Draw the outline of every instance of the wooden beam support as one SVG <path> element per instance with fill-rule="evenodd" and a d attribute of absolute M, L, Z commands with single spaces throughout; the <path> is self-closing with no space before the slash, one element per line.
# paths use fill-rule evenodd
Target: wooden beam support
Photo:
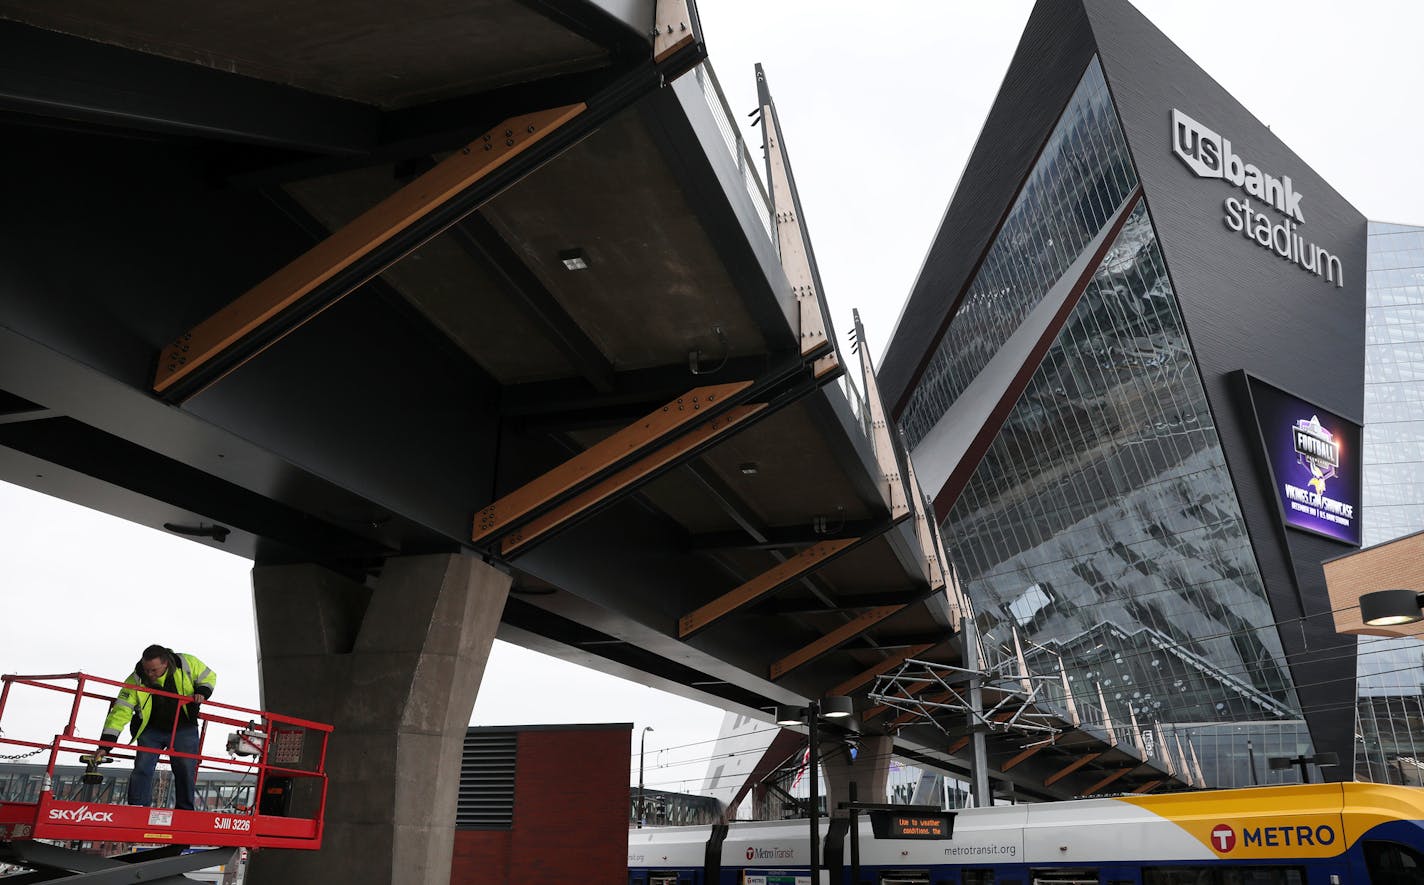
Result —
<path fill-rule="evenodd" d="M 1026 748 L 1005 762 L 1000 768 L 1001 771 L 1008 771 L 1040 752 L 1047 747 L 1052 745 L 1053 741 L 1046 741 Z"/>
<path fill-rule="evenodd" d="M 725 402 L 751 385 L 750 380 L 694 389 L 535 479 L 483 508 L 475 516 L 472 538 L 476 542 L 510 528 L 519 520 L 630 457 L 647 450 L 672 434 L 722 408 Z"/>
<path fill-rule="evenodd" d="M 501 540 L 501 553 L 507 556 L 594 506 L 604 501 L 718 436 L 722 435 L 767 407 L 767 403 L 754 403 L 735 406 L 692 430 L 660 449 L 631 464 L 521 526 Z"/>
<path fill-rule="evenodd" d="M 1098 752 L 1094 752 L 1081 755 L 1074 761 L 1056 773 L 1048 777 L 1044 782 L 1045 787 L 1050 786 L 1097 758 L 1102 754 Z"/>
<path fill-rule="evenodd" d="M 281 315 L 341 276 L 340 286 L 327 292 L 322 303 L 281 331 L 283 335 L 379 273 L 385 265 L 348 275 L 362 260 L 433 213 L 584 111 L 587 106 L 579 103 L 507 119 L 361 215 L 304 254 L 191 329 L 161 352 L 153 390 L 163 393 L 277 321 Z M 261 343 L 254 353 L 276 341 L 281 335 Z"/>
<path fill-rule="evenodd" d="M 825 313 L 819 288 L 820 283 L 810 242 L 799 218 L 799 204 L 789 161 L 783 147 L 780 126 L 762 71 L 758 65 L 760 112 L 765 140 L 768 169 L 768 184 L 774 210 L 774 225 L 782 266 L 798 304 L 800 346 L 803 357 L 813 357 L 828 348 L 834 353 L 834 343 L 829 339 Z M 827 376 L 841 367 L 833 353 L 820 358 L 815 365 L 816 378 Z"/>
<path fill-rule="evenodd" d="M 1080 795 L 1086 796 L 1091 795 L 1101 790 L 1133 770 L 1133 767 L 1124 767 L 1115 771 L 1082 792 Z"/>
<path fill-rule="evenodd" d="M 845 696 L 881 675 L 932 648 L 932 644 L 926 643 L 907 647 L 838 685 L 829 692 L 829 696 Z M 867 719 L 871 716 L 868 711 L 862 714 L 862 720 Z M 881 712 L 886 708 L 880 707 Z"/>
<path fill-rule="evenodd" d="M 848 550 L 860 541 L 859 537 L 819 542 L 718 598 L 700 607 L 679 619 L 679 638 L 685 638 L 733 612 L 776 590 L 785 584 L 817 569 Z"/>
<path fill-rule="evenodd" d="M 770 665 L 769 678 L 776 680 L 795 669 L 836 648 L 863 633 L 873 625 L 904 609 L 905 605 L 889 605 L 871 608 L 815 641 Z"/>
<path fill-rule="evenodd" d="M 883 478 L 882 494 L 893 518 L 897 520 L 912 513 L 907 477 L 901 473 L 901 452 L 897 444 L 898 432 L 892 434 L 888 417 L 875 378 L 873 363 L 857 311 L 854 315 L 856 339 L 862 343 L 859 349 L 864 404 L 869 414 L 869 433 L 877 463 Z M 922 508 L 921 502 L 916 501 L 913 510 L 917 515 Z"/>
<path fill-rule="evenodd" d="M 655 10 L 654 62 L 660 63 L 680 49 L 695 42 L 693 23 L 686 0 L 657 0 Z"/>
<path fill-rule="evenodd" d="M 952 755 L 965 748 L 970 743 L 970 736 L 963 736 L 950 745 L 946 750 L 946 753 Z"/>
<path fill-rule="evenodd" d="M 1154 789 L 1164 782 L 1160 779 L 1156 779 L 1148 782 L 1130 791 L 1135 794 L 1144 794 Z"/>

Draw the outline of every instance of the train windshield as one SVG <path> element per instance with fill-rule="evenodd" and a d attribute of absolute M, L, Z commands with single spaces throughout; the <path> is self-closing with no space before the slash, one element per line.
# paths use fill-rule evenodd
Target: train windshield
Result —
<path fill-rule="evenodd" d="M 1424 855 L 1409 847 L 1398 843 L 1378 841 L 1365 841 L 1364 849 L 1371 885 L 1424 885 Z"/>

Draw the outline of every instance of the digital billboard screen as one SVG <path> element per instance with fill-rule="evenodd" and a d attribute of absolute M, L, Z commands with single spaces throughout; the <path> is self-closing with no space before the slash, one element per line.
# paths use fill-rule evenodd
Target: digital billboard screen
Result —
<path fill-rule="evenodd" d="M 1248 374 L 1249 389 L 1274 490 L 1285 525 L 1356 546 L 1361 544 L 1360 519 L 1362 432 L 1359 425 Z"/>

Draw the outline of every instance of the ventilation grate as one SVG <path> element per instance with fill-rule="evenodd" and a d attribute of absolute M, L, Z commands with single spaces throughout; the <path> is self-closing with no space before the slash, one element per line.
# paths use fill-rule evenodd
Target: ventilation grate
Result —
<path fill-rule="evenodd" d="M 459 829 L 507 829 L 512 827 L 513 819 L 517 732 L 482 732 L 471 728 L 464 741 L 455 826 Z"/>

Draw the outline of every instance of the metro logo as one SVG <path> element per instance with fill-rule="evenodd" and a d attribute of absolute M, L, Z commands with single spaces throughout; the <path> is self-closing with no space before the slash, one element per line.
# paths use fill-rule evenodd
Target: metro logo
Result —
<path fill-rule="evenodd" d="M 1220 853 L 1228 853 L 1236 846 L 1236 834 L 1231 826 L 1224 824 L 1218 824 L 1212 830 L 1210 836 L 1212 846 Z"/>
<path fill-rule="evenodd" d="M 1334 829 L 1330 825 L 1310 826 L 1301 825 L 1251 828 L 1243 828 L 1244 845 L 1251 847 L 1328 846 L 1334 844 L 1336 837 Z"/>
<path fill-rule="evenodd" d="M 1208 840 L 1211 848 L 1219 854 L 1228 854 L 1239 847 L 1242 853 L 1257 856 L 1269 856 L 1273 849 L 1327 848 L 1334 845 L 1337 839 L 1336 828 L 1329 824 L 1308 825 L 1304 824 L 1274 826 L 1242 827 L 1239 835 L 1233 826 L 1220 822 L 1210 829 Z"/>
<path fill-rule="evenodd" d="M 48 816 L 50 820 L 71 823 L 113 823 L 113 812 L 97 811 L 91 811 L 86 804 L 75 809 L 66 809 L 54 808 L 50 810 Z"/>
<path fill-rule="evenodd" d="M 795 856 L 794 849 L 777 847 L 763 848 L 754 846 L 746 848 L 746 856 L 748 860 L 788 860 Z"/>

